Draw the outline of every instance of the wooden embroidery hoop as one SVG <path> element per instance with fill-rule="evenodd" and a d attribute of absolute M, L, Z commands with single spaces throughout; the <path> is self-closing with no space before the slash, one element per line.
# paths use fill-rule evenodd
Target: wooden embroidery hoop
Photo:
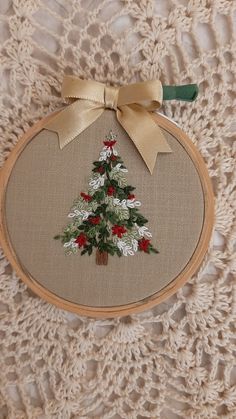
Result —
<path fill-rule="evenodd" d="M 100 307 L 86 306 L 68 301 L 56 295 L 38 283 L 27 271 L 21 264 L 11 245 L 5 221 L 5 196 L 10 175 L 19 156 L 31 139 L 42 130 L 45 123 L 51 119 L 52 115 L 48 116 L 34 125 L 19 141 L 10 154 L 5 164 L 0 173 L 0 235 L 2 248 L 6 256 L 14 269 L 21 279 L 39 296 L 62 309 L 74 312 L 81 315 L 103 318 L 118 316 L 122 316 L 148 309 L 158 304 L 172 295 L 197 271 L 206 253 L 211 236 L 214 222 L 214 197 L 211 182 L 204 161 L 197 149 L 185 133 L 174 123 L 162 115 L 158 114 L 153 116 L 159 126 L 174 135 L 184 148 L 193 162 L 198 173 L 201 182 L 204 198 L 204 219 L 200 238 L 194 253 L 185 267 L 175 279 L 171 281 L 168 285 L 156 293 L 145 299 L 132 303 L 124 305 L 105 307 Z"/>

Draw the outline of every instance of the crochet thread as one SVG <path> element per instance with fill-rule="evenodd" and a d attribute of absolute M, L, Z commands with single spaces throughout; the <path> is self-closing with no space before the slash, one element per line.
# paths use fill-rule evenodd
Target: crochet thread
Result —
<path fill-rule="evenodd" d="M 142 314 L 107 320 L 93 320 L 66 313 L 34 296 L 17 277 L 2 254 L 0 265 L 1 274 L 0 299 L 0 417 L 10 419 L 114 419 L 175 418 L 197 419 L 236 418 L 235 343 L 236 297 L 235 286 L 236 259 L 234 246 L 236 233 L 235 212 L 236 194 L 235 147 L 233 140 L 233 99 L 235 67 L 235 48 L 233 34 L 233 15 L 236 5 L 234 0 L 123 0 L 70 0 L 0 0 L 0 27 L 1 31 L 0 60 L 1 77 L 0 114 L 0 156 L 2 164 L 20 137 L 32 124 L 63 104 L 60 95 L 63 74 L 72 74 L 116 85 L 158 78 L 165 84 L 197 83 L 201 89 L 197 101 L 192 103 L 164 102 L 163 111 L 186 131 L 205 159 L 214 187 L 216 200 L 215 234 L 201 268 L 176 295 L 153 309 Z"/>

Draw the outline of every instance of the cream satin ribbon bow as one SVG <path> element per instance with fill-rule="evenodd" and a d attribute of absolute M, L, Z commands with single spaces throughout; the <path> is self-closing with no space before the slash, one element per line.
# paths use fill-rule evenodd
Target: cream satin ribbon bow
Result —
<path fill-rule="evenodd" d="M 67 98 L 78 99 L 60 112 L 45 125 L 46 129 L 57 132 L 61 149 L 65 146 L 95 121 L 107 108 L 112 109 L 116 112 L 117 119 L 127 133 L 141 155 L 149 170 L 152 174 L 158 153 L 169 153 L 171 150 L 161 130 L 149 112 L 159 109 L 162 103 L 163 95 L 162 83 L 159 80 L 149 81 L 118 87 L 107 86 L 102 83 L 90 80 L 84 80 L 71 76 L 66 76 L 63 81 L 62 88 L 62 97 Z"/>

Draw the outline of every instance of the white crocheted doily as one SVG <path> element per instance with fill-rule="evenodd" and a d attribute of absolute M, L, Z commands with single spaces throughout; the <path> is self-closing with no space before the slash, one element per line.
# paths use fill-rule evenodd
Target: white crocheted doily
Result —
<path fill-rule="evenodd" d="M 204 158 L 214 185 L 216 200 L 216 213 L 214 237 L 200 270 L 175 296 L 153 309 L 142 314 L 110 320 L 91 320 L 64 312 L 34 296 L 12 271 L 3 254 L 1 258 L 0 315 L 0 418 L 61 419 L 109 418 L 140 419 L 150 418 L 173 419 L 223 418 L 234 419 L 236 414 L 235 353 L 235 280 L 236 261 L 233 244 L 236 234 L 234 214 L 236 197 L 235 145 L 232 134 L 235 61 L 233 43 L 233 11 L 236 7 L 235 0 L 0 0 L 0 59 L 1 81 L 0 117 L 1 147 L 0 155 L 2 164 L 22 134 L 35 122 L 61 105 L 60 88 L 64 74 L 73 74 L 105 82 L 119 84 L 158 78 L 165 84 L 195 82 L 201 87 L 197 102 L 187 104 L 178 102 L 166 103 L 163 109 L 166 115 L 176 121 L 188 134 Z"/>

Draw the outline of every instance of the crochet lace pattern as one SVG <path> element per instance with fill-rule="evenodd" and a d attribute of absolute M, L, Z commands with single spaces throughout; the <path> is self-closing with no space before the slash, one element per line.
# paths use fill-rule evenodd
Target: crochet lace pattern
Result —
<path fill-rule="evenodd" d="M 116 85 L 157 78 L 165 84 L 199 83 L 200 93 L 196 102 L 186 104 L 174 101 L 163 104 L 163 112 L 179 124 L 199 149 L 207 165 L 215 190 L 215 232 L 201 268 L 176 295 L 153 309 L 137 315 L 105 320 L 96 320 L 77 316 L 58 309 L 35 296 L 17 277 L 1 253 L 0 313 L 0 418 L 75 419 L 95 418 L 110 419 L 137 419 L 154 418 L 169 419 L 236 418 L 235 345 L 235 281 L 236 260 L 233 246 L 236 234 L 235 213 L 236 194 L 235 145 L 233 141 L 233 103 L 235 64 L 233 41 L 233 11 L 236 7 L 235 0 L 0 0 L 0 66 L 1 74 L 0 123 L 1 147 L 0 156 L 2 164 L 22 134 L 35 122 L 61 106 L 60 90 L 63 74 L 72 74 Z"/>

